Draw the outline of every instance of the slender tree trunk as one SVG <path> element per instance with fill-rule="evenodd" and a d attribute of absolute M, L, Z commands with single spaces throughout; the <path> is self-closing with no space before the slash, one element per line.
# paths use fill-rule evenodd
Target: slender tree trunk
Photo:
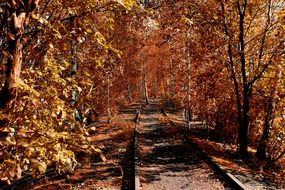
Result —
<path fill-rule="evenodd" d="M 187 28 L 186 32 L 185 33 L 185 55 L 187 55 L 186 60 L 186 68 L 187 66 L 186 72 L 186 76 L 187 80 L 186 85 L 187 90 L 186 94 L 187 98 L 187 108 L 185 110 L 185 114 L 187 126 L 188 128 L 192 127 L 190 125 L 190 121 L 192 117 L 191 108 L 190 109 L 191 105 L 191 72 L 190 74 L 191 68 L 190 51 L 190 45 L 189 40 L 190 42 L 189 36 L 190 32 L 190 28 Z"/>
<path fill-rule="evenodd" d="M 249 119 L 250 101 L 252 90 L 252 86 L 248 84 L 248 81 L 246 71 L 246 62 L 244 32 L 244 22 L 247 5 L 247 0 L 242 1 L 238 0 L 237 5 L 239 17 L 239 53 L 241 69 L 242 76 L 243 92 L 243 96 L 242 117 L 242 121 L 238 123 L 242 125 L 239 126 L 239 137 L 240 149 L 240 153 L 243 158 L 247 158 L 248 156 L 248 133 Z"/>
<path fill-rule="evenodd" d="M 110 100 L 110 83 L 109 74 L 107 77 L 107 111 L 108 123 L 111 123 L 112 121 L 111 107 Z"/>
<path fill-rule="evenodd" d="M 170 71 L 169 75 L 170 73 L 170 98 L 173 99 L 174 95 L 174 91 L 175 83 L 173 73 L 173 65 L 171 60 L 170 64 L 170 68 L 169 73 Z"/>
<path fill-rule="evenodd" d="M 132 100 L 132 89 L 130 80 L 129 78 L 127 84 L 128 98 L 129 102 L 133 101 Z"/>
<path fill-rule="evenodd" d="M 173 78 L 171 78 L 170 85 L 170 96 L 172 100 L 174 96 L 174 94 L 175 82 Z"/>
<path fill-rule="evenodd" d="M 144 98 L 147 104 L 149 104 L 148 88 L 147 85 L 147 74 L 146 67 L 144 61 L 143 61 L 141 65 L 141 69 L 142 73 L 141 72 L 142 76 L 142 81 L 141 81 L 142 83 L 141 88 L 142 86 L 142 90 L 144 97 Z"/>
<path fill-rule="evenodd" d="M 144 94 L 146 103 L 149 104 L 150 103 L 149 100 L 148 92 L 147 81 L 147 75 L 145 71 L 144 76 L 144 82 L 143 80 L 144 84 Z"/>
<path fill-rule="evenodd" d="M 140 83 L 140 99 L 141 103 L 145 98 L 144 89 L 144 83 L 143 78 L 141 78 Z"/>
<path fill-rule="evenodd" d="M 164 98 L 168 100 L 167 87 L 167 82 L 162 81 L 162 85 L 163 89 Z"/>
<path fill-rule="evenodd" d="M 190 122 L 192 118 L 191 107 L 190 109 L 191 105 L 191 75 L 190 77 L 191 72 L 190 74 L 191 65 L 190 60 L 189 60 L 188 61 L 187 66 L 187 113 L 186 111 L 187 115 L 187 124 L 188 128 L 192 127 L 190 126 Z M 190 56 L 188 51 L 188 58 L 189 59 L 189 57 Z"/>
<path fill-rule="evenodd" d="M 157 82 L 158 79 L 154 80 L 153 81 L 153 98 L 156 99 L 157 97 L 157 90 L 158 80 Z"/>
<path fill-rule="evenodd" d="M 140 83 L 141 85 L 140 81 L 137 81 L 137 90 L 138 96 L 138 100 L 141 101 L 141 93 L 140 88 L 141 90 Z"/>

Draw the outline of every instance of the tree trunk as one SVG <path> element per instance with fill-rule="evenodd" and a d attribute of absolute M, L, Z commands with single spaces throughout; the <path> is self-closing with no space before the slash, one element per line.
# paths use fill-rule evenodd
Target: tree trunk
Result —
<path fill-rule="evenodd" d="M 248 136 L 249 118 L 250 98 L 251 91 L 251 87 L 246 87 L 245 90 L 249 92 L 244 93 L 244 99 L 242 113 L 242 118 L 240 122 L 239 120 L 239 138 L 240 150 L 240 154 L 242 158 L 248 158 Z"/>
<path fill-rule="evenodd" d="M 191 105 L 191 80 L 190 73 L 191 65 L 190 60 L 188 60 L 187 67 L 187 126 L 188 128 L 192 127 L 190 125 L 190 120 L 192 119 L 192 115 L 190 107 Z M 189 54 L 188 56 L 190 56 Z"/>
<path fill-rule="evenodd" d="M 173 65 L 171 60 L 170 65 L 170 99 L 173 99 L 174 95 L 174 91 L 175 83 L 173 74 L 172 70 L 173 72 Z"/>
<path fill-rule="evenodd" d="M 20 80 L 20 76 L 22 68 L 23 51 L 22 36 L 24 32 L 26 24 L 28 24 L 29 18 L 37 6 L 38 6 L 39 0 L 27 1 L 19 3 L 15 3 L 14 1 L 10 0 L 7 3 L 6 10 L 4 10 L 8 12 L 7 17 L 9 29 L 7 33 L 8 49 L 9 56 L 6 64 L 5 81 L 4 86 L 0 94 L 1 95 L 0 100 L 0 107 L 6 107 L 14 102 L 16 97 L 16 88 L 17 84 Z"/>
<path fill-rule="evenodd" d="M 140 101 L 141 102 L 143 98 L 142 93 L 141 80 L 138 80 L 137 83 L 137 89 L 138 97 L 138 101 Z"/>
<path fill-rule="evenodd" d="M 15 101 L 16 95 L 16 85 L 18 81 L 19 83 L 22 65 L 22 43 L 21 41 L 24 28 L 23 24 L 25 17 L 25 13 L 23 13 L 18 16 L 17 17 L 16 12 L 14 12 L 11 20 L 10 31 L 11 35 L 8 43 L 8 51 L 10 56 L 9 57 L 7 61 L 6 67 L 5 80 L 4 86 L 1 93 L 1 107 L 6 107 L 8 103 L 13 103 L 11 102 Z M 23 31 L 19 33 L 18 35 L 17 31 Z M 22 21 L 22 24 L 18 24 L 21 23 Z"/>
<path fill-rule="evenodd" d="M 242 111 L 242 119 L 239 123 L 239 138 L 240 150 L 240 154 L 242 158 L 248 158 L 248 134 L 249 118 L 250 102 L 252 87 L 248 82 L 248 77 L 246 71 L 245 43 L 244 30 L 244 24 L 245 16 L 247 5 L 247 0 L 241 2 L 237 0 L 237 5 L 239 17 L 239 55 L 242 78 L 243 94 L 242 100 L 243 98 Z"/>
<path fill-rule="evenodd" d="M 157 97 L 157 91 L 158 85 L 157 87 L 158 83 L 158 79 L 154 80 L 153 81 L 153 98 L 156 99 Z"/>
<path fill-rule="evenodd" d="M 128 98 L 129 102 L 133 101 L 132 100 L 132 89 L 130 80 L 129 78 L 127 83 L 129 84 L 127 84 Z"/>
<path fill-rule="evenodd" d="M 144 89 L 144 84 L 142 83 L 144 83 L 143 79 L 141 80 L 140 81 L 140 99 L 141 103 L 145 98 Z"/>
<path fill-rule="evenodd" d="M 256 156 L 259 160 L 266 160 L 266 153 L 267 141 L 270 135 L 271 129 L 271 127 L 273 123 L 274 117 L 275 103 L 273 99 L 271 97 L 270 99 L 267 106 L 267 110 L 266 117 L 265 119 L 263 132 L 262 137 L 260 141 L 259 145 L 257 149 Z"/>
<path fill-rule="evenodd" d="M 147 84 L 147 80 L 146 71 L 144 74 L 144 90 L 145 100 L 147 104 L 151 103 L 149 102 L 148 89 Z"/>
<path fill-rule="evenodd" d="M 9 104 L 7 103 L 13 103 L 11 102 L 15 101 L 16 95 L 16 85 L 18 81 L 19 83 L 22 64 L 22 44 L 20 43 L 20 39 L 18 39 L 14 41 L 14 40 L 9 43 L 9 47 L 8 49 L 10 53 L 11 51 L 11 57 L 7 60 L 4 86 L 1 93 L 1 107 L 5 107 Z"/>
<path fill-rule="evenodd" d="M 240 85 L 238 81 L 239 75 L 236 71 L 234 57 L 232 42 L 233 36 L 230 32 L 228 27 L 224 3 L 221 0 L 221 7 L 223 15 L 223 19 L 224 31 L 228 39 L 228 50 L 227 50 L 229 58 L 229 69 L 233 82 L 237 108 L 237 114 L 239 133 L 239 148 L 240 154 L 242 158 L 248 158 L 248 134 L 249 118 L 250 102 L 252 91 L 252 85 L 249 84 L 247 80 L 246 68 L 246 64 L 244 34 L 244 21 L 247 3 L 247 0 L 240 2 L 239 0 L 236 2 L 237 6 L 239 18 L 239 58 L 236 59 L 241 63 L 239 64 L 242 76 Z M 240 86 L 244 87 L 243 88 L 243 94 L 240 93 Z"/>
<path fill-rule="evenodd" d="M 276 77 L 275 81 L 274 82 L 274 88 L 269 99 L 269 101 L 266 110 L 266 115 L 264 125 L 263 133 L 256 153 L 256 157 L 260 160 L 266 160 L 266 152 L 267 142 L 270 136 L 271 129 L 274 122 L 275 116 L 276 102 L 278 98 L 278 90 L 280 82 L 282 75 L 282 67 L 279 65 L 276 71 L 275 77 Z"/>
<path fill-rule="evenodd" d="M 110 102 L 110 83 L 109 76 L 107 76 L 107 111 L 108 123 L 111 123 L 112 121 L 111 107 Z"/>

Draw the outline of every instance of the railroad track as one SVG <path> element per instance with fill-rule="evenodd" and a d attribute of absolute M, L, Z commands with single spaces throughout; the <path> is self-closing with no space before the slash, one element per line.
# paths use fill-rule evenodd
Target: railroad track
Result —
<path fill-rule="evenodd" d="M 231 174 L 227 172 L 202 150 L 195 143 L 180 139 L 185 133 L 185 131 L 175 131 L 174 127 L 166 126 L 159 121 L 159 118 L 153 117 L 155 115 L 157 116 L 166 114 L 158 105 L 150 105 L 148 106 L 143 106 L 142 112 L 136 112 L 134 121 L 135 125 L 134 132 L 133 150 L 134 178 L 134 190 L 162 189 L 205 189 L 237 189 L 246 190 L 250 189 Z M 199 175 L 201 175 L 201 179 L 206 180 L 206 183 L 199 181 Z M 167 129 L 174 130 L 174 133 L 168 133 Z M 206 173 L 211 173 L 211 175 L 205 177 Z M 180 183 L 182 188 L 178 188 Z M 178 180 L 178 184 L 174 182 Z M 195 171 L 198 176 L 195 176 Z"/>

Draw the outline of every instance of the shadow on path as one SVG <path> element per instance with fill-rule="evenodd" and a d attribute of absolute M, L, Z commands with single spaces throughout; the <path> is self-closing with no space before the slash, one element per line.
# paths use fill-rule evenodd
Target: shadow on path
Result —
<path fill-rule="evenodd" d="M 228 185 L 223 183 L 223 179 L 219 173 L 214 170 L 205 156 L 196 145 L 190 142 L 187 137 L 188 132 L 185 128 L 171 125 L 170 123 L 163 123 L 157 118 L 162 117 L 159 111 L 160 110 L 157 105 L 149 105 L 149 107 L 144 109 L 140 122 L 139 133 L 139 143 L 140 173 L 140 177 L 143 189 L 188 189 L 186 190 L 195 189 L 233 189 Z M 156 110 L 156 113 L 152 113 Z"/>

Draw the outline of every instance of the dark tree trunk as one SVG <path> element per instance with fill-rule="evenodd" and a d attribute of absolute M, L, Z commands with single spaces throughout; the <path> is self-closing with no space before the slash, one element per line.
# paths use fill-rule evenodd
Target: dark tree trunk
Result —
<path fill-rule="evenodd" d="M 266 151 L 267 141 L 270 135 L 271 127 L 273 123 L 274 117 L 275 104 L 272 98 L 270 98 L 269 102 L 268 102 L 266 118 L 265 117 L 264 129 L 262 137 L 256 153 L 256 157 L 260 160 L 266 160 Z"/>
<path fill-rule="evenodd" d="M 249 112 L 250 104 L 249 99 L 250 101 L 250 97 L 247 93 L 244 95 L 244 99 L 242 113 L 242 118 L 240 122 L 239 123 L 239 138 L 240 150 L 240 154 L 242 158 L 248 158 L 248 136 L 249 118 Z M 244 90 L 246 90 L 250 91 L 251 90 L 247 88 Z M 248 93 L 250 93 L 249 91 Z"/>
<path fill-rule="evenodd" d="M 244 26 L 245 16 L 247 4 L 247 0 L 243 1 L 237 1 L 237 5 L 239 18 L 239 55 L 241 71 L 242 78 L 243 94 L 243 98 L 242 96 L 243 101 L 242 108 L 241 113 L 242 111 L 242 119 L 239 123 L 239 138 L 240 150 L 240 154 L 242 158 L 248 158 L 248 137 L 249 117 L 250 103 L 252 87 L 248 82 L 248 77 L 246 71 L 246 64 L 245 45 Z"/>

